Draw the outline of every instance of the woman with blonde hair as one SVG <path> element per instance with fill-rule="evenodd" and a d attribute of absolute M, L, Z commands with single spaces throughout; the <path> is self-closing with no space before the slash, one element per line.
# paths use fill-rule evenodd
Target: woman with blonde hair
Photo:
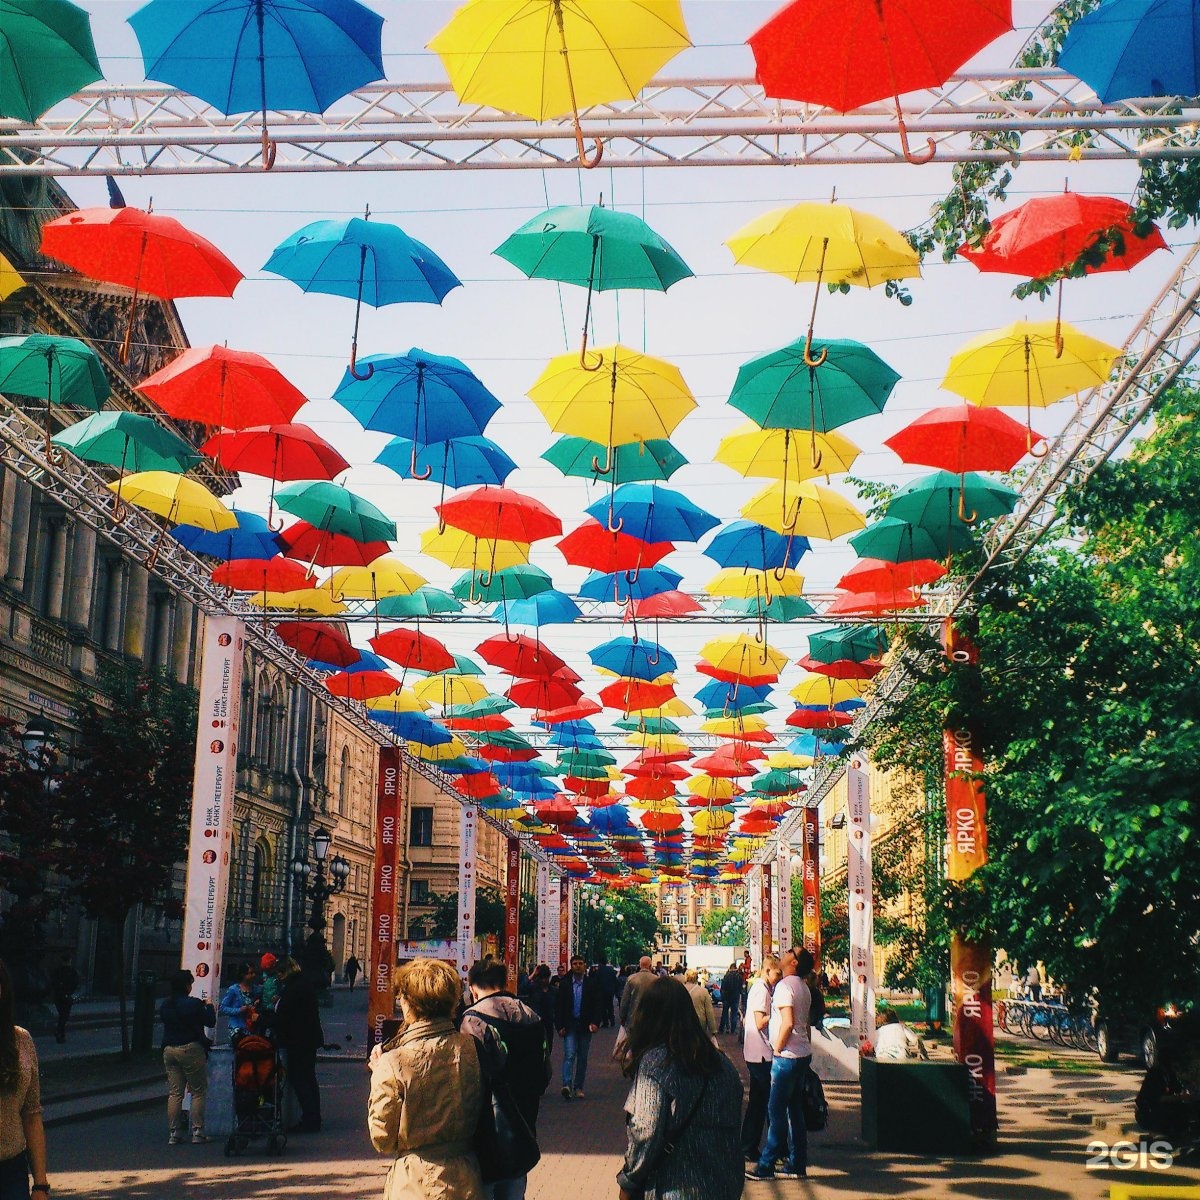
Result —
<path fill-rule="evenodd" d="M 373 1063 L 367 1127 L 375 1150 L 395 1157 L 388 1176 L 383 1200 L 487 1200 L 472 1142 L 483 1102 L 482 1078 L 474 1039 L 455 1030 L 450 1016 L 463 995 L 459 974 L 445 962 L 416 958 L 396 972 L 395 990 L 405 1024 Z"/>

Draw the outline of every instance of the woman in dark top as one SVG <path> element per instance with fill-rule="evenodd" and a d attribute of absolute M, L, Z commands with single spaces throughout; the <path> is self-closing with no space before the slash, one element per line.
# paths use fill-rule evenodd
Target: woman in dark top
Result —
<path fill-rule="evenodd" d="M 209 1140 L 204 1132 L 204 1119 L 207 1078 L 207 1055 L 210 1044 L 205 1031 L 216 1024 L 216 1013 L 213 1005 L 188 995 L 195 979 L 189 970 L 178 970 L 170 979 L 170 995 L 160 1004 L 159 1015 L 163 1025 L 162 1051 L 168 1086 L 168 1109 L 169 1145 L 177 1145 L 188 1135 L 182 1108 L 185 1088 L 191 1092 L 191 1142 L 200 1144 Z"/>
<path fill-rule="evenodd" d="M 277 1045 L 287 1052 L 287 1078 L 301 1110 L 300 1120 L 288 1130 L 292 1133 L 315 1133 L 321 1129 L 320 1093 L 316 1073 L 316 1056 L 324 1042 L 316 992 L 303 975 L 301 969 L 294 959 L 289 959 L 279 967 L 281 989 L 272 1024 Z"/>
<path fill-rule="evenodd" d="M 634 1082 L 625 1105 L 628 1143 L 623 1169 L 617 1174 L 621 1200 L 738 1200 L 743 1190 L 743 1167 L 739 1144 L 742 1086 L 736 1069 L 714 1045 L 696 1017 L 690 993 L 677 979 L 661 977 L 644 989 L 626 1042 L 624 1067 Z"/>

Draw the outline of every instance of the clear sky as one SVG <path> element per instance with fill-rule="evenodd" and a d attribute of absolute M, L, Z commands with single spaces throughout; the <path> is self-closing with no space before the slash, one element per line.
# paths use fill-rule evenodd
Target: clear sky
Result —
<path fill-rule="evenodd" d="M 727 521 L 760 486 L 711 461 L 719 439 L 743 420 L 725 402 L 740 362 L 803 336 L 813 291 L 735 264 L 722 241 L 753 217 L 773 207 L 830 196 L 881 216 L 900 229 L 919 224 L 949 185 L 949 166 L 935 162 L 928 166 L 480 172 L 211 176 L 120 180 L 128 203 L 171 214 L 218 244 L 247 274 L 233 300 L 193 300 L 179 305 L 192 344 L 219 342 L 268 354 L 312 399 L 297 417 L 331 440 L 354 465 L 347 482 L 398 520 L 398 556 L 443 587 L 454 574 L 418 553 L 419 533 L 433 524 L 437 485 L 404 481 L 371 461 L 387 438 L 365 433 L 329 397 L 345 367 L 353 313 L 351 301 L 311 295 L 260 269 L 275 245 L 311 219 L 360 214 L 368 203 L 375 219 L 393 221 L 440 253 L 465 284 L 438 306 L 405 305 L 364 311 L 359 352 L 404 352 L 412 345 L 462 358 L 505 404 L 487 430 L 520 464 L 507 483 L 550 504 L 570 530 L 602 489 L 564 478 L 537 456 L 555 439 L 524 394 L 548 358 L 577 344 L 584 292 L 526 279 L 491 252 L 512 230 L 548 205 L 597 201 L 636 212 L 672 243 L 697 274 L 663 295 L 632 293 L 597 300 L 597 344 L 621 340 L 678 364 L 700 403 L 672 439 L 691 462 L 669 483 Z M 910 287 L 915 303 L 905 309 L 876 290 L 821 297 L 818 334 L 865 340 L 903 376 L 884 414 L 842 430 L 864 449 L 853 473 L 900 484 L 922 472 L 900 463 L 881 440 L 926 409 L 957 400 L 937 388 L 952 351 L 967 338 L 1023 316 L 1051 318 L 1052 306 L 1010 297 L 1015 280 L 938 260 Z M 666 76 L 752 74 L 745 38 L 779 6 L 772 0 L 685 0 L 684 11 L 696 46 L 668 66 Z M 1175 267 L 1171 256 L 1160 252 L 1129 275 L 1115 273 L 1068 284 L 1064 316 L 1087 333 L 1119 345 Z M 372 0 L 387 20 L 383 42 L 389 79 L 416 82 L 445 77 L 438 59 L 422 47 L 455 9 L 441 0 Z M 124 19 L 138 6 L 123 0 L 87 0 L 106 78 L 119 83 L 143 79 L 136 42 Z M 1133 165 L 1083 163 L 1069 166 L 1072 189 L 1128 197 L 1136 177 Z M 800 568 L 812 588 L 826 591 L 855 560 L 848 546 L 817 543 Z M 974 66 L 1002 66 L 1052 5 L 1044 0 L 1015 0 L 1018 33 L 987 50 Z M 588 678 L 586 648 L 618 629 L 550 627 L 544 639 Z M 1010 204 L 1064 187 L 1063 167 L 1027 165 L 1016 174 Z M 532 556 L 564 590 L 574 591 L 582 577 L 547 541 Z M 716 566 L 687 546 L 668 560 L 694 589 L 711 577 Z M 693 660 L 702 641 L 725 629 L 686 627 L 664 634 L 663 641 L 683 660 Z M 432 630 L 459 651 L 471 649 L 493 629 L 443 625 Z M 803 627 L 773 626 L 772 641 L 794 658 L 806 651 Z M 102 180 L 65 181 L 79 205 L 107 203 Z M 262 507 L 266 490 L 252 480 L 235 497 L 241 507 Z M 1035 415 L 1035 427 L 1050 434 L 1065 418 L 1065 410 Z M 703 680 L 688 668 L 680 671 L 680 694 L 689 696 Z M 784 692 L 800 673 L 793 666 L 776 693 L 789 710 Z M 1191 233 L 1167 235 L 1177 247 Z"/>

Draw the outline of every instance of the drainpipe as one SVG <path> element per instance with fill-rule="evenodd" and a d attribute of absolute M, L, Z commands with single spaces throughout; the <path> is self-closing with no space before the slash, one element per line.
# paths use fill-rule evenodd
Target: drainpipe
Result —
<path fill-rule="evenodd" d="M 307 694 L 297 685 L 292 686 L 291 703 L 292 721 L 291 736 L 289 740 L 289 770 L 295 789 L 295 808 L 288 826 L 283 925 L 283 942 L 289 956 L 292 950 L 292 929 L 295 895 L 295 877 L 291 866 L 297 855 L 299 828 L 306 806 L 306 790 L 305 777 L 299 769 L 302 721 L 306 718 Z"/>

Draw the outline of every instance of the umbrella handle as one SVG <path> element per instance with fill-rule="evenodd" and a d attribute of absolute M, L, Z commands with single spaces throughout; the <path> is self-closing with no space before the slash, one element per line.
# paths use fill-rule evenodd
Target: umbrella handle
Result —
<path fill-rule="evenodd" d="M 357 369 L 357 338 L 352 343 L 349 362 L 349 371 L 352 377 L 359 381 L 365 381 L 370 379 L 374 373 L 374 364 L 367 363 L 365 374 L 360 374 Z M 415 460 L 415 449 L 414 451 L 414 462 Z"/>
<path fill-rule="evenodd" d="M 136 289 L 131 300 L 125 333 L 117 354 L 118 360 L 123 366 L 128 363 L 131 350 L 134 325 L 138 300 L 138 294 Z"/>
<path fill-rule="evenodd" d="M 581 125 L 580 125 L 577 112 L 574 112 L 574 131 L 580 165 L 586 169 L 593 169 L 600 165 L 603 156 L 604 144 L 600 138 L 595 138 L 595 152 L 592 158 L 587 157 Z"/>
<path fill-rule="evenodd" d="M 1056 321 L 1054 334 L 1055 354 L 1056 359 L 1061 359 L 1065 346 L 1062 334 L 1062 304 L 1064 279 L 1060 277 L 1058 285 Z"/>
<path fill-rule="evenodd" d="M 269 172 L 275 165 L 278 147 L 275 141 L 271 139 L 264 120 L 261 143 L 262 169 Z"/>
<path fill-rule="evenodd" d="M 608 475 L 613 471 L 614 463 L 613 455 L 614 451 L 613 447 L 610 443 L 606 448 L 606 454 L 605 465 L 601 466 L 598 455 L 593 455 L 591 467 L 593 473 L 597 475 Z"/>
<path fill-rule="evenodd" d="M 818 355 L 814 357 L 811 353 L 811 349 L 812 337 L 810 328 L 809 334 L 806 338 L 803 353 L 803 358 L 805 365 L 811 368 L 815 368 L 824 364 L 828 357 L 828 347 L 823 347 Z"/>
<path fill-rule="evenodd" d="M 613 511 L 610 505 L 606 525 L 607 531 L 615 534 L 620 532 L 623 528 L 624 522 L 623 518 L 617 518 L 615 525 Z"/>
<path fill-rule="evenodd" d="M 960 488 L 960 493 L 958 505 L 958 516 L 961 521 L 968 525 L 972 525 L 976 523 L 978 519 L 978 512 L 974 509 L 968 514 L 965 508 L 965 491 Z"/>
<path fill-rule="evenodd" d="M 415 440 L 413 441 L 410 462 L 410 477 L 416 480 L 428 480 L 432 474 L 432 465 L 428 466 L 423 473 L 417 470 L 417 446 Z M 444 533 L 444 525 L 439 519 L 439 531 Z M 353 364 L 350 371 L 353 373 Z M 373 373 L 373 367 L 371 367 L 371 373 Z M 362 378 L 369 378 L 368 376 Z"/>
<path fill-rule="evenodd" d="M 900 105 L 899 97 L 897 95 L 896 100 L 897 126 L 901 144 L 902 154 L 907 161 L 915 165 L 922 165 L 931 161 L 937 153 L 937 145 L 933 138 L 927 138 L 927 150 L 917 153 L 911 151 L 907 130 Z"/>

